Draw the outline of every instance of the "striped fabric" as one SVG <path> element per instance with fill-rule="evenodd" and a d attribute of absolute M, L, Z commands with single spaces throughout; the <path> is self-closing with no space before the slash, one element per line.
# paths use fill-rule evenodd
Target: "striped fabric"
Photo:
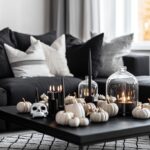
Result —
<path fill-rule="evenodd" d="M 53 76 L 49 71 L 48 66 L 46 64 L 45 56 L 40 43 L 38 40 L 37 42 L 33 43 L 27 50 L 26 52 L 21 51 L 10 46 L 6 44 L 4 44 L 4 46 L 6 50 L 7 55 L 12 69 L 15 76 L 16 77 L 25 77 L 42 76 Z"/>

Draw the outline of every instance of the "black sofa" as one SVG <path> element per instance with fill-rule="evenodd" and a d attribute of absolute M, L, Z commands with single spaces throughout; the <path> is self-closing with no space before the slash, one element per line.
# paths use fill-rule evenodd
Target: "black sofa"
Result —
<path fill-rule="evenodd" d="M 52 77 L 42 77 L 20 78 L 14 78 L 12 73 L 10 69 L 7 67 L 11 67 L 9 65 L 3 57 L 6 55 L 4 49 L 3 44 L 4 42 L 9 44 L 22 50 L 25 50 L 30 44 L 29 37 L 30 36 L 25 34 L 14 32 L 7 28 L 5 31 L 7 36 L 0 35 L 0 59 L 3 60 L 0 64 L 0 68 L 3 68 L 0 73 L 0 106 L 15 105 L 17 104 L 19 100 L 23 97 L 31 101 L 32 102 L 34 102 L 36 98 L 36 88 L 38 88 L 39 94 L 41 94 L 47 91 L 50 84 L 51 85 L 57 85 L 61 84 L 62 80 L 62 76 Z M 129 72 L 133 73 L 137 78 L 139 81 L 139 97 L 141 101 L 146 101 L 149 96 L 150 86 L 149 65 L 149 57 L 147 56 L 135 55 L 130 55 L 128 56 L 124 56 L 123 61 L 124 59 L 124 65 L 127 66 Z M 66 95 L 71 94 L 76 91 L 77 91 L 78 85 L 82 78 L 76 77 L 69 77 L 65 76 L 64 79 L 65 85 Z M 99 77 L 94 79 L 98 84 L 99 92 L 101 94 L 105 94 L 105 85 L 107 78 L 103 78 Z M 44 42 L 50 45 L 56 38 L 56 36 L 54 32 L 50 34 L 51 36 L 45 34 L 44 37 L 39 36 L 35 36 L 42 41 L 44 39 Z M 81 43 L 78 39 L 74 39 L 71 35 L 66 35 L 66 44 L 67 48 L 73 45 L 75 45 Z M 12 126 L 12 125 L 1 120 L 0 121 L 0 131 L 5 131 L 13 127 Z M 47 38 L 51 40 L 47 41 Z"/>

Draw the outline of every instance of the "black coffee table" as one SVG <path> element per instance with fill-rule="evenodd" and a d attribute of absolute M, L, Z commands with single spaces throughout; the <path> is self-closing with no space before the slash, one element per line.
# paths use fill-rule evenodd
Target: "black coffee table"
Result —
<path fill-rule="evenodd" d="M 96 124 L 92 123 L 87 127 L 72 128 L 70 127 L 65 127 L 55 124 L 57 123 L 50 118 L 50 117 L 38 119 L 32 119 L 30 115 L 28 114 L 18 114 L 15 106 L 7 106 L 5 107 L 0 107 L 0 118 L 26 127 L 55 137 L 72 143 L 76 144 L 80 146 L 80 150 L 84 148 L 84 146 L 101 142 L 111 141 L 121 139 L 139 136 L 145 135 L 149 135 L 150 133 L 150 120 L 142 120 L 134 119 L 131 117 L 118 117 L 112 118 L 108 121 L 109 122 Z"/>

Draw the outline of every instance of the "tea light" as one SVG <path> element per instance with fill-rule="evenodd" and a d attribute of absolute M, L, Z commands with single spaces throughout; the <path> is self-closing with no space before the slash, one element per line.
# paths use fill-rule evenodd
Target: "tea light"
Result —
<path fill-rule="evenodd" d="M 131 113 L 133 109 L 136 105 L 135 102 L 134 104 L 130 96 L 129 95 L 127 96 L 126 97 L 125 92 L 122 92 L 121 96 L 120 98 L 118 93 L 117 96 L 117 102 L 119 109 L 119 113 L 123 116 L 125 116 L 131 114 Z"/>

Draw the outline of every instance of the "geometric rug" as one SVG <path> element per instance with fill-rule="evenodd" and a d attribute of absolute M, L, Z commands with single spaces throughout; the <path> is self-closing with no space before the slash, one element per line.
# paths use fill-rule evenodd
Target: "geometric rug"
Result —
<path fill-rule="evenodd" d="M 78 146 L 68 142 L 57 139 L 48 135 L 43 134 L 38 132 L 32 131 L 28 132 L 19 132 L 14 134 L 0 135 L 0 150 L 78 150 L 79 148 Z M 150 150 L 150 140 L 149 136 L 144 136 L 140 137 L 132 138 L 120 140 L 110 142 L 106 142 L 97 144 L 91 145 L 87 147 L 87 150 Z"/>

